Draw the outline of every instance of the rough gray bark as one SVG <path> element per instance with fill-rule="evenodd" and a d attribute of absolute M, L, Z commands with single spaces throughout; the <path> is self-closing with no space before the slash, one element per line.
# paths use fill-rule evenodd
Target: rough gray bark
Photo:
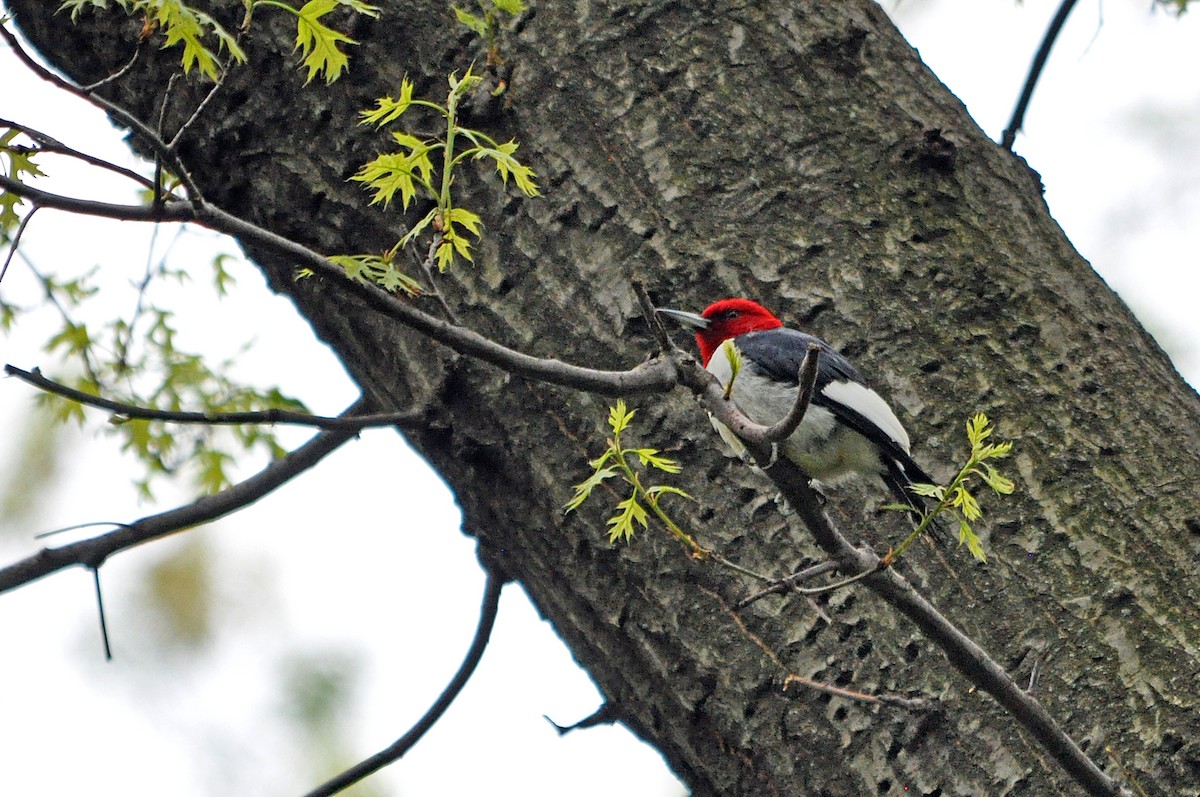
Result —
<path fill-rule="evenodd" d="M 627 282 L 639 273 L 660 303 L 696 309 L 720 295 L 748 294 L 834 342 L 872 374 L 914 434 L 915 454 L 943 477 L 961 456 L 964 418 L 986 410 L 1017 447 L 1011 469 L 1021 491 L 982 526 L 991 561 L 978 567 L 962 552 L 918 548 L 901 569 L 1020 680 L 1040 667 L 1039 695 L 1069 732 L 1110 772 L 1130 774 L 1148 795 L 1200 795 L 1200 714 L 1197 710 L 1200 403 L 1129 313 L 1071 248 L 1043 205 L 1036 174 L 987 140 L 872 3 L 631 4 L 598 1 L 574 4 L 539 3 L 504 40 L 510 90 L 478 125 L 518 138 L 546 191 L 544 199 L 520 200 L 468 183 L 476 204 L 491 203 L 477 266 L 448 273 L 442 288 L 466 325 L 525 351 L 614 368 L 634 364 L 652 347 Z M 604 401 L 516 379 L 456 357 L 343 298 L 335 282 L 292 281 L 290 263 L 259 259 L 274 288 L 289 295 L 354 378 L 387 408 L 423 407 L 429 422 L 411 441 L 454 488 L 483 561 L 521 582 L 628 725 L 658 748 L 696 794 L 923 795 L 1047 795 L 1079 792 L 990 700 L 968 690 L 929 641 L 864 590 L 848 589 L 818 601 L 770 598 L 739 614 L 730 607 L 753 585 L 714 565 L 691 560 L 671 538 L 650 532 L 624 547 L 605 543 L 600 503 L 565 519 L 559 509 L 603 438 Z M 364 207 L 364 193 L 346 179 L 385 139 L 354 126 L 355 112 L 413 76 L 421 93 L 442 94 L 445 74 L 480 55 L 439 3 L 389 2 L 380 22 L 356 21 L 351 76 L 337 84 L 304 87 L 293 69 L 286 21 L 260 13 L 247 67 L 236 71 L 185 143 L 186 159 L 208 197 L 232 212 L 330 253 L 379 250 L 395 239 L 399 216 Z M 715 438 L 686 395 L 641 399 L 638 430 L 689 464 L 679 484 L 700 500 L 683 511 L 690 531 L 750 569 L 783 575 L 815 554 L 803 530 L 775 510 L 765 480 L 719 454 Z M 51 62 L 83 83 L 105 76 L 128 59 L 140 22 L 106 17 L 71 23 L 40 0 L 12 0 L 19 25 Z M 155 117 L 174 55 L 150 53 L 111 94 L 146 119 Z M 789 672 L 855 689 L 934 697 L 938 710 L 922 714 L 859 703 L 781 684 Z M 881 496 L 840 489 L 830 503 L 839 522 L 882 548 L 900 531 L 898 518 L 858 509 Z M 204 87 L 178 85 L 170 105 L 184 114 Z"/>

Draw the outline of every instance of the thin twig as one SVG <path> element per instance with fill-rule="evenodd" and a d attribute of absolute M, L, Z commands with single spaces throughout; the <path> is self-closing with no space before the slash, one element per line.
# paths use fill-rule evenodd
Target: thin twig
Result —
<path fill-rule="evenodd" d="M 113 658 L 108 630 L 99 574 L 99 567 L 92 568 L 95 596 L 96 600 L 104 653 L 106 661 L 111 661 Z"/>
<path fill-rule="evenodd" d="M 806 581 L 837 569 L 837 563 L 832 561 L 825 561 L 776 581 L 767 588 L 752 594 L 741 600 L 735 605 L 735 609 L 742 609 L 770 595 L 787 593 L 797 587 L 802 581 Z"/>
<path fill-rule="evenodd" d="M 29 223 L 39 208 L 39 206 L 34 205 L 29 212 L 21 220 L 15 233 L 10 241 L 9 248 L 3 263 L 0 267 L 0 283 L 2 283 L 11 262 L 15 256 L 19 248 L 20 241 Z"/>
<path fill-rule="evenodd" d="M 920 711 L 928 708 L 928 701 L 920 698 L 908 698 L 893 694 L 875 695 L 847 689 L 791 673 L 785 679 L 783 688 L 785 692 L 791 684 L 795 683 L 810 689 L 856 701 L 872 704 L 892 705 L 914 711 Z"/>
<path fill-rule="evenodd" d="M 504 581 L 489 570 L 487 577 L 478 626 L 469 650 L 455 675 L 424 716 L 400 738 L 383 750 L 364 760 L 308 793 L 305 797 L 329 797 L 403 757 L 438 720 L 462 690 L 475 670 L 488 644 L 498 609 L 498 604 Z"/>
<path fill-rule="evenodd" d="M 142 50 L 142 42 L 140 38 L 135 47 L 134 53 L 128 62 L 122 67 L 115 72 L 96 82 L 85 86 L 80 87 L 83 91 L 94 92 L 109 83 L 119 79 L 132 69 Z"/>
<path fill-rule="evenodd" d="M 157 538 L 210 522 L 247 506 L 316 464 L 338 447 L 355 436 L 354 430 L 323 430 L 300 447 L 283 458 L 274 461 L 257 474 L 216 494 L 204 496 L 187 505 L 137 520 L 107 534 L 55 548 L 44 548 L 31 556 L 0 569 L 0 593 L 22 586 L 57 571 L 80 565 L 96 569 L 111 555 Z M 369 405 L 361 399 L 346 411 L 345 416 L 353 415 Z"/>
<path fill-rule="evenodd" d="M 661 352 L 665 353 L 675 350 L 675 345 L 662 323 L 653 303 L 649 296 L 641 279 L 636 278 L 631 280 L 631 286 L 637 298 L 644 318 L 652 333 Z"/>
<path fill-rule="evenodd" d="M 41 65 L 24 50 L 15 36 L 4 25 L 0 25 L 0 35 L 20 61 L 36 75 L 51 84 L 100 108 L 128 127 L 148 145 L 158 157 L 169 164 L 173 172 L 182 181 L 192 201 L 202 201 L 203 195 L 181 160 L 151 128 L 127 110 L 90 89 L 80 87 L 60 77 Z"/>
<path fill-rule="evenodd" d="M 1023 120 L 1035 87 L 1053 46 L 1066 20 L 1077 0 L 1062 0 L 1047 30 L 1033 59 L 1024 85 L 1009 122 L 1002 135 L 1000 145 L 1005 149 L 1011 151 L 1015 141 L 1015 137 L 1023 125 Z"/>
<path fill-rule="evenodd" d="M 437 249 L 444 239 L 440 232 L 434 234 L 425 258 L 419 260 L 419 266 L 425 276 L 429 294 L 433 296 L 438 303 L 446 320 L 454 324 L 459 324 L 459 320 L 441 292 L 434 274 L 433 269 Z M 418 257 L 414 253 L 414 258 Z"/>
<path fill-rule="evenodd" d="M 123 418 L 188 424 L 217 425 L 272 424 L 309 426 L 329 430 L 356 431 L 367 428 L 390 426 L 410 426 L 420 420 L 421 414 L 413 411 L 350 416 L 344 414 L 336 417 L 322 416 L 280 409 L 223 413 L 209 412 L 168 411 L 142 407 L 96 396 L 72 388 L 42 376 L 38 368 L 31 372 L 9 365 L 4 365 L 4 372 L 40 389 L 87 406 L 108 410 Z"/>
<path fill-rule="evenodd" d="M 153 189 L 153 182 L 148 178 L 132 170 L 80 151 L 66 145 L 49 135 L 23 124 L 6 119 L 0 119 L 0 126 L 18 130 L 30 138 L 38 145 L 39 151 L 73 158 L 92 166 L 104 169 L 132 180 L 147 189 Z"/>

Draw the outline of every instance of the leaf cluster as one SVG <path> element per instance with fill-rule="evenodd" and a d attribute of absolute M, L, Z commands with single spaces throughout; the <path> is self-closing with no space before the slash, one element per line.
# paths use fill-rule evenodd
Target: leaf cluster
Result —
<path fill-rule="evenodd" d="M 448 77 L 449 88 L 445 104 L 413 98 L 414 84 L 404 77 L 397 96 L 378 99 L 374 108 L 361 112 L 361 124 L 382 127 L 394 123 L 413 108 L 423 108 L 433 113 L 440 122 L 441 134 L 425 138 L 403 130 L 390 133 L 399 150 L 383 153 L 362 166 L 352 178 L 374 193 L 370 203 L 388 206 L 397 195 L 405 212 L 418 197 L 432 202 L 432 208 L 416 221 L 389 251 L 380 256 L 356 255 L 342 257 L 343 267 L 350 261 L 358 270 L 358 277 L 373 275 L 361 266 L 369 261 L 381 267 L 385 275 L 401 249 L 417 241 L 426 231 L 432 234 L 432 258 L 442 272 L 458 258 L 473 262 L 471 237 L 479 239 L 483 222 L 477 213 L 458 205 L 452 189 L 457 172 L 465 162 L 490 162 L 506 187 L 510 178 L 526 197 L 540 195 L 533 170 L 516 159 L 518 144 L 514 141 L 500 143 L 482 132 L 458 124 L 458 112 L 461 101 L 482 79 L 469 69 L 461 79 L 455 73 Z"/>
<path fill-rule="evenodd" d="M 35 272 L 44 296 L 43 305 L 18 309 L 21 313 L 46 308 L 57 312 L 60 323 L 43 348 L 61 362 L 53 379 L 85 392 L 148 408 L 173 411 L 194 410 L 213 413 L 281 409 L 305 411 L 304 405 L 275 387 L 259 388 L 242 385 L 227 375 L 236 362 L 236 355 L 210 366 L 202 356 L 181 347 L 175 313 L 157 305 L 148 291 L 152 284 L 166 280 L 187 283 L 189 275 L 160 263 L 138 287 L 137 305 L 132 315 L 95 323 L 87 318 L 89 302 L 101 291 L 94 281 L 95 269 L 76 277 L 64 279 Z M 135 483 L 143 497 L 152 497 L 151 484 L 158 477 L 187 473 L 201 491 L 214 492 L 231 484 L 229 468 L 238 453 L 257 449 L 277 458 L 286 454 L 271 427 L 194 427 L 183 429 L 160 422 L 113 417 L 106 429 L 121 438 L 121 447 L 138 461 L 144 473 Z M 57 422 L 84 422 L 83 406 L 45 393 L 37 399 Z M 220 256 L 214 263 L 214 283 L 221 294 L 233 280 Z"/>
<path fill-rule="evenodd" d="M 0 132 L 0 171 L 9 178 L 23 183 L 22 178 L 44 176 L 44 173 L 34 161 L 38 149 L 20 144 L 17 139 L 21 132 L 13 127 Z M 9 233 L 19 224 L 21 217 L 16 208 L 23 201 L 10 191 L 0 191 L 0 241 L 7 241 Z"/>
<path fill-rule="evenodd" d="M 69 11 L 73 21 L 85 10 L 107 10 L 114 4 L 127 13 L 143 16 L 145 22 L 143 36 L 160 29 L 164 35 L 163 50 L 178 45 L 182 46 L 181 67 L 186 74 L 194 68 L 210 80 L 217 81 L 225 67 L 220 60 L 223 52 L 231 63 L 244 63 L 248 58 L 237 37 L 210 15 L 179 0 L 64 0 L 59 9 Z M 244 14 L 241 31 L 248 30 L 255 10 L 261 6 L 268 6 L 293 14 L 297 23 L 295 49 L 300 51 L 302 66 L 308 70 L 306 84 L 319 74 L 330 84 L 348 68 L 348 59 L 342 47 L 358 43 L 325 24 L 324 19 L 334 10 L 342 8 L 374 18 L 379 17 L 380 9 L 360 0 L 310 0 L 298 9 L 280 0 L 243 0 Z"/>
<path fill-rule="evenodd" d="M 526 10 L 525 0 L 475 0 L 480 13 L 473 13 L 458 5 L 451 5 L 458 22 L 479 36 L 484 42 L 487 52 L 489 65 L 501 62 L 498 49 L 498 15 L 503 14 L 516 16 Z"/>
<path fill-rule="evenodd" d="M 970 448 L 968 459 L 949 485 L 919 484 L 911 487 L 913 493 L 933 499 L 937 502 L 931 510 L 925 514 L 913 532 L 897 548 L 892 556 L 899 556 L 930 524 L 939 515 L 948 514 L 958 522 L 960 544 L 965 544 L 977 561 L 986 562 L 986 557 L 981 541 L 971 525 L 983 517 L 981 506 L 971 491 L 972 480 L 981 481 L 997 494 L 1008 495 L 1015 491 L 1014 483 L 1000 473 L 990 460 L 1006 458 L 1011 452 L 1012 441 L 994 443 L 986 442 L 993 432 L 993 427 L 985 414 L 979 413 L 966 422 L 966 432 Z M 907 510 L 911 507 L 898 507 Z"/>
<path fill-rule="evenodd" d="M 676 475 L 682 470 L 677 461 L 663 456 L 656 448 L 627 448 L 621 440 L 637 410 L 628 410 L 624 400 L 618 400 L 609 412 L 608 421 L 612 434 L 603 453 L 588 463 L 593 472 L 586 480 L 575 486 L 575 494 L 564 508 L 567 514 L 583 505 L 595 488 L 617 476 L 630 488 L 628 496 L 617 504 L 615 512 L 607 521 L 609 542 L 629 541 L 636 532 L 635 526 L 647 529 L 651 513 L 678 539 L 688 545 L 697 556 L 707 553 L 667 515 L 661 504 L 662 498 L 667 495 L 677 495 L 688 499 L 692 497 L 679 488 L 663 484 L 644 485 L 639 470 L 646 472 L 654 470 Z"/>

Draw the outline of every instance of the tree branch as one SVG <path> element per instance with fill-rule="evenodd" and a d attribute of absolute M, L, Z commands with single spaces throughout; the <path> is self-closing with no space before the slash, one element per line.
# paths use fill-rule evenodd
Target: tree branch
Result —
<path fill-rule="evenodd" d="M 355 431 L 338 429 L 320 432 L 308 442 L 285 457 L 273 462 L 257 474 L 216 494 L 204 496 L 185 506 L 140 519 L 107 534 L 55 548 L 45 548 L 29 557 L 0 569 L 0 593 L 19 587 L 62 569 L 80 565 L 96 569 L 111 555 L 157 538 L 213 521 L 252 503 L 316 464 L 346 441 L 355 436 Z M 353 415 L 368 405 L 361 399 L 344 412 L 343 417 Z"/>
<path fill-rule="evenodd" d="M 506 347 L 470 330 L 431 316 L 373 285 L 348 279 L 342 269 L 311 249 L 230 214 L 202 200 L 195 202 L 169 201 L 148 206 L 120 205 L 62 196 L 34 188 L 0 174 L 0 187 L 44 207 L 118 220 L 156 222 L 190 222 L 235 237 L 244 244 L 254 244 L 336 282 L 340 288 L 366 303 L 373 309 L 463 354 L 496 366 L 510 373 L 561 386 L 608 396 L 623 396 L 652 392 L 666 392 L 676 384 L 676 368 L 664 357 L 657 357 L 624 371 L 606 371 L 575 366 L 556 359 L 534 357 Z"/>
<path fill-rule="evenodd" d="M 31 373 L 6 363 L 4 372 L 47 392 L 84 405 L 109 410 L 125 418 L 189 424 L 217 425 L 269 424 L 310 426 L 326 430 L 337 429 L 355 431 L 367 428 L 390 426 L 410 426 L 422 415 L 418 412 L 382 413 L 331 417 L 278 409 L 237 412 L 204 412 L 170 411 L 147 408 L 103 398 L 77 390 L 42 376 L 37 368 Z"/>
<path fill-rule="evenodd" d="M 489 570 L 487 577 L 478 626 L 472 643 L 461 665 L 450 682 L 431 707 L 409 731 L 386 748 L 347 770 L 308 793 L 305 797 L 329 797 L 403 757 L 440 718 L 458 695 L 471 677 L 487 646 L 497 613 L 499 599 L 504 580 Z"/>
<path fill-rule="evenodd" d="M 797 430 L 804 418 L 811 401 L 817 375 L 820 350 L 818 344 L 810 343 L 798 371 L 798 381 L 799 389 L 794 403 L 788 414 L 778 422 L 764 431 L 760 441 L 750 441 L 772 444 L 785 440 Z"/>
<path fill-rule="evenodd" d="M 1020 96 L 1015 106 L 1009 122 L 1002 135 L 1000 145 L 1005 149 L 1011 151 L 1017 134 L 1023 125 L 1023 119 L 1039 77 L 1048 59 L 1051 49 L 1077 0 L 1063 0 L 1045 33 L 1038 49 L 1032 61 Z"/>
<path fill-rule="evenodd" d="M 0 126 L 19 131 L 34 141 L 39 146 L 39 151 L 74 158 L 94 167 L 101 168 L 127 178 L 150 190 L 155 188 L 153 181 L 134 171 L 70 147 L 48 135 L 26 125 L 5 119 L 0 119 Z"/>

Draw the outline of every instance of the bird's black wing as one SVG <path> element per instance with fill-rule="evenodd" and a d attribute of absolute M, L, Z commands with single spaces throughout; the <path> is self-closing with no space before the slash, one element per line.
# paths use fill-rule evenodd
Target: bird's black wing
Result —
<path fill-rule="evenodd" d="M 842 423 L 860 434 L 876 446 L 886 471 L 884 480 L 899 500 L 911 504 L 914 497 L 906 488 L 913 483 L 932 483 L 932 479 L 888 433 L 857 410 L 831 398 L 825 392 L 825 388 L 836 382 L 851 382 L 867 385 L 862 375 L 852 363 L 823 340 L 794 329 L 781 328 L 767 331 L 744 334 L 736 339 L 737 348 L 747 358 L 753 361 L 756 367 L 774 380 L 798 386 L 798 372 L 809 343 L 816 343 L 820 348 L 820 358 L 812 403 L 829 410 Z"/>

